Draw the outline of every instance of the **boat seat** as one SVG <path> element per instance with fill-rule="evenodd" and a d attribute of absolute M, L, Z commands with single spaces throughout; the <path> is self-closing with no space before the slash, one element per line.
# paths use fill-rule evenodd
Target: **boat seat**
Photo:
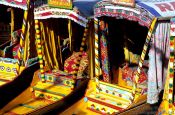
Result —
<path fill-rule="evenodd" d="M 43 82 L 41 81 L 37 83 L 34 87 L 32 87 L 31 91 L 33 91 L 34 98 L 39 98 L 48 100 L 52 101 L 56 101 L 60 100 L 65 97 L 71 93 L 75 85 L 76 79 L 76 75 L 82 75 L 84 71 L 87 68 L 88 64 L 88 60 L 87 55 L 84 51 L 83 53 L 79 52 L 74 52 L 69 58 L 65 60 L 64 71 L 58 70 L 52 70 L 45 72 L 45 80 L 47 81 Z M 41 79 L 41 77 L 39 74 L 39 78 Z"/>
<path fill-rule="evenodd" d="M 64 69 L 64 71 L 59 70 L 55 70 L 57 69 L 51 71 L 45 72 L 45 78 L 46 82 L 49 82 L 55 84 L 60 84 L 71 87 L 72 88 L 74 88 L 75 82 L 76 80 L 74 79 L 79 79 L 83 78 L 83 74 L 87 68 L 88 66 L 88 58 L 87 53 L 83 52 L 82 54 L 82 58 L 81 56 L 80 58 L 81 52 L 74 52 L 69 58 L 65 60 Z M 41 80 L 40 74 L 39 77 Z"/>
<path fill-rule="evenodd" d="M 123 75 L 119 76 L 123 78 L 119 78 L 126 82 L 126 85 L 132 87 L 134 81 L 134 77 L 137 71 L 137 67 L 135 66 L 130 66 L 127 64 L 122 68 L 119 69 L 122 71 L 119 71 L 123 73 L 121 74 Z M 147 89 L 147 82 L 148 78 L 147 77 L 147 73 L 148 69 L 144 67 L 141 69 L 141 71 L 140 76 L 138 82 L 138 88 L 140 88 L 144 91 L 141 93 L 146 93 Z"/>
<path fill-rule="evenodd" d="M 116 112 L 122 111 L 129 107 L 131 105 L 133 98 L 134 98 L 132 93 L 132 89 L 130 89 L 122 87 L 112 84 L 110 84 L 103 82 L 100 81 L 99 83 L 99 87 L 98 88 L 99 92 L 96 91 L 98 90 L 87 90 L 86 94 L 84 99 L 88 106 L 87 108 L 98 113 L 105 114 L 103 113 L 109 114 L 118 113 Z M 141 91 L 142 90 L 137 90 L 136 95 L 139 95 Z M 92 81 L 92 82 L 96 83 L 93 81 Z M 96 85 L 95 86 L 96 88 Z"/>
<path fill-rule="evenodd" d="M 64 72 L 71 74 L 76 74 L 77 78 L 80 79 L 84 77 L 86 76 L 83 76 L 83 73 L 87 71 L 84 71 L 87 69 L 88 65 L 88 56 L 86 52 L 74 52 L 70 57 L 65 60 L 64 67 Z"/>
<path fill-rule="evenodd" d="M 54 84 L 60 84 L 71 87 L 72 89 L 74 87 L 75 83 L 75 81 L 72 74 L 69 74 L 63 71 L 57 70 L 52 70 L 52 71 L 45 73 L 45 78 L 46 82 L 48 82 Z"/>

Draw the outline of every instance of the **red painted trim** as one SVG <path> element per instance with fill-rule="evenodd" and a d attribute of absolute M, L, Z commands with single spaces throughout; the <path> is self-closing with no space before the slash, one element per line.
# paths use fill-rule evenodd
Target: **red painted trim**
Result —
<path fill-rule="evenodd" d="M 50 12 L 44 12 L 46 13 L 41 13 L 41 16 L 48 16 L 53 14 Z"/>
<path fill-rule="evenodd" d="M 6 2 L 9 2 L 7 3 L 12 4 L 13 1 L 13 5 L 15 2 L 15 5 L 22 5 L 26 6 L 27 2 L 27 0 L 22 0 L 22 2 L 17 1 L 13 0 L 6 0 Z"/>
<path fill-rule="evenodd" d="M 80 19 L 76 16 L 72 14 L 67 15 L 77 20 L 78 22 L 79 20 Z"/>
<path fill-rule="evenodd" d="M 0 77 L 0 81 L 6 82 L 10 82 L 12 80 L 1 79 Z"/>
<path fill-rule="evenodd" d="M 42 13 L 39 15 L 43 16 L 47 16 L 54 15 L 54 14 L 48 11 L 49 12 Z M 78 21 L 80 20 L 82 19 L 80 19 L 76 16 L 75 15 L 70 13 L 69 15 L 66 15 L 73 18 Z"/>
<path fill-rule="evenodd" d="M 99 104 L 104 105 L 111 108 L 121 111 L 123 110 L 123 108 L 110 104 L 97 100 L 89 97 L 87 97 L 89 101 L 91 101 Z"/>

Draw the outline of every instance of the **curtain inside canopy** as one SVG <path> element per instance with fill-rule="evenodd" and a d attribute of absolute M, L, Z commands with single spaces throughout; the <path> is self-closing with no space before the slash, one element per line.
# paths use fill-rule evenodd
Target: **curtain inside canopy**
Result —
<path fill-rule="evenodd" d="M 164 86 L 165 79 L 167 72 L 169 56 L 169 38 L 170 24 L 171 23 L 162 21 L 163 22 L 159 22 L 152 37 L 151 47 L 149 51 L 149 63 L 148 80 L 148 89 L 147 102 L 151 104 L 158 102 L 159 98 L 158 99 L 160 91 L 163 90 Z"/>

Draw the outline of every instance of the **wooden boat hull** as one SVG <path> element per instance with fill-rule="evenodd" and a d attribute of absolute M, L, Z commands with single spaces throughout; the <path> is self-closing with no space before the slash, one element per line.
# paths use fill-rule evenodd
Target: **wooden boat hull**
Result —
<path fill-rule="evenodd" d="M 0 114 L 5 114 L 3 113 L 10 114 L 41 114 L 51 112 L 51 113 L 55 112 L 59 112 L 64 110 L 69 106 L 77 101 L 84 95 L 89 79 L 83 79 L 85 80 L 81 80 L 78 86 L 68 95 L 62 99 L 58 101 L 50 101 L 45 99 L 31 98 L 33 97 L 33 93 L 31 91 L 31 87 L 29 87 L 17 97 L 14 99 L 3 108 L 0 112 Z M 37 76 L 34 76 L 31 86 L 34 86 L 39 80 Z M 20 104 L 20 108 L 19 106 Z"/>
<path fill-rule="evenodd" d="M 88 115 L 93 114 L 102 114 L 102 112 L 98 110 L 98 111 L 95 109 L 90 109 L 89 104 L 91 104 L 93 103 L 89 103 L 87 100 L 87 97 L 84 98 L 80 100 L 76 103 L 70 107 L 66 110 L 61 113 L 61 115 L 70 114 L 75 114 L 79 115 L 88 114 L 86 115 L 90 114 Z M 150 109 L 151 107 L 150 105 L 146 103 L 146 95 L 142 95 L 144 96 L 140 96 L 137 100 L 125 109 L 121 111 L 116 113 L 117 114 L 123 114 L 128 113 L 128 111 L 132 112 L 133 110 L 133 112 L 137 110 L 134 108 L 140 108 L 140 110 L 143 110 L 141 112 L 145 111 Z M 86 92 L 86 96 L 88 96 L 89 94 L 93 94 L 91 93 L 93 88 L 92 89 L 94 81 L 90 81 L 89 84 L 90 87 L 89 88 Z M 103 105 L 99 105 L 97 103 L 93 105 L 100 107 Z M 105 98 L 104 96 L 103 98 Z"/>
<path fill-rule="evenodd" d="M 83 98 L 77 102 L 70 107 L 68 108 L 64 111 L 58 114 L 61 115 L 70 115 L 74 114 L 79 115 L 100 115 L 102 114 L 95 111 L 92 111 L 88 109 L 87 110 L 88 106 L 87 104 L 84 100 L 84 98 Z M 150 114 L 154 114 L 156 110 L 154 110 L 155 108 L 156 107 L 152 108 L 154 107 L 146 103 L 146 100 L 141 101 L 143 102 L 138 103 L 132 107 L 125 110 L 125 111 L 118 113 L 116 114 L 120 115 L 124 115 L 137 114 L 135 113 L 140 114 L 145 114 L 147 111 L 147 113 L 149 112 Z"/>
<path fill-rule="evenodd" d="M 39 69 L 39 64 L 37 63 L 35 63 L 33 64 L 22 71 L 20 75 L 16 77 L 13 81 L 11 81 L 6 84 L 1 86 L 0 89 L 0 108 L 1 108 L 6 105 L 6 104 L 17 96 L 22 92 L 28 87 L 29 87 L 33 78 L 30 76 L 33 76 L 34 72 Z"/>

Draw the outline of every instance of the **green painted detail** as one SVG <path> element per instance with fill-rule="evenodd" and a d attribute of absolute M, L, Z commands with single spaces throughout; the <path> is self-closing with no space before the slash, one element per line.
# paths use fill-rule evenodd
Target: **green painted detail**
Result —
<path fill-rule="evenodd" d="M 66 95 L 59 92 L 54 92 L 46 89 L 42 89 L 35 87 L 32 88 L 35 90 L 36 90 L 49 93 L 57 95 L 64 97 L 66 96 Z"/>
<path fill-rule="evenodd" d="M 69 85 L 71 83 L 68 81 L 66 81 L 66 84 Z"/>
<path fill-rule="evenodd" d="M 169 103 L 172 103 L 172 99 L 169 99 Z"/>
<path fill-rule="evenodd" d="M 21 106 L 32 109 L 37 109 L 35 107 L 25 104 L 19 104 L 19 106 Z"/>
<path fill-rule="evenodd" d="M 44 96 L 44 94 L 40 94 L 39 97 L 43 98 Z"/>
<path fill-rule="evenodd" d="M 174 37 L 172 36 L 171 35 L 170 40 L 174 40 Z"/>
<path fill-rule="evenodd" d="M 49 77 L 49 80 L 52 80 L 52 77 Z"/>
<path fill-rule="evenodd" d="M 97 95 L 96 98 L 100 98 L 101 97 Z"/>
<path fill-rule="evenodd" d="M 169 87 L 172 88 L 173 86 L 173 84 L 169 84 Z"/>
<path fill-rule="evenodd" d="M 171 67 L 170 70 L 171 73 L 174 71 Z"/>
<path fill-rule="evenodd" d="M 117 103 L 117 105 L 123 105 L 121 103 Z"/>

